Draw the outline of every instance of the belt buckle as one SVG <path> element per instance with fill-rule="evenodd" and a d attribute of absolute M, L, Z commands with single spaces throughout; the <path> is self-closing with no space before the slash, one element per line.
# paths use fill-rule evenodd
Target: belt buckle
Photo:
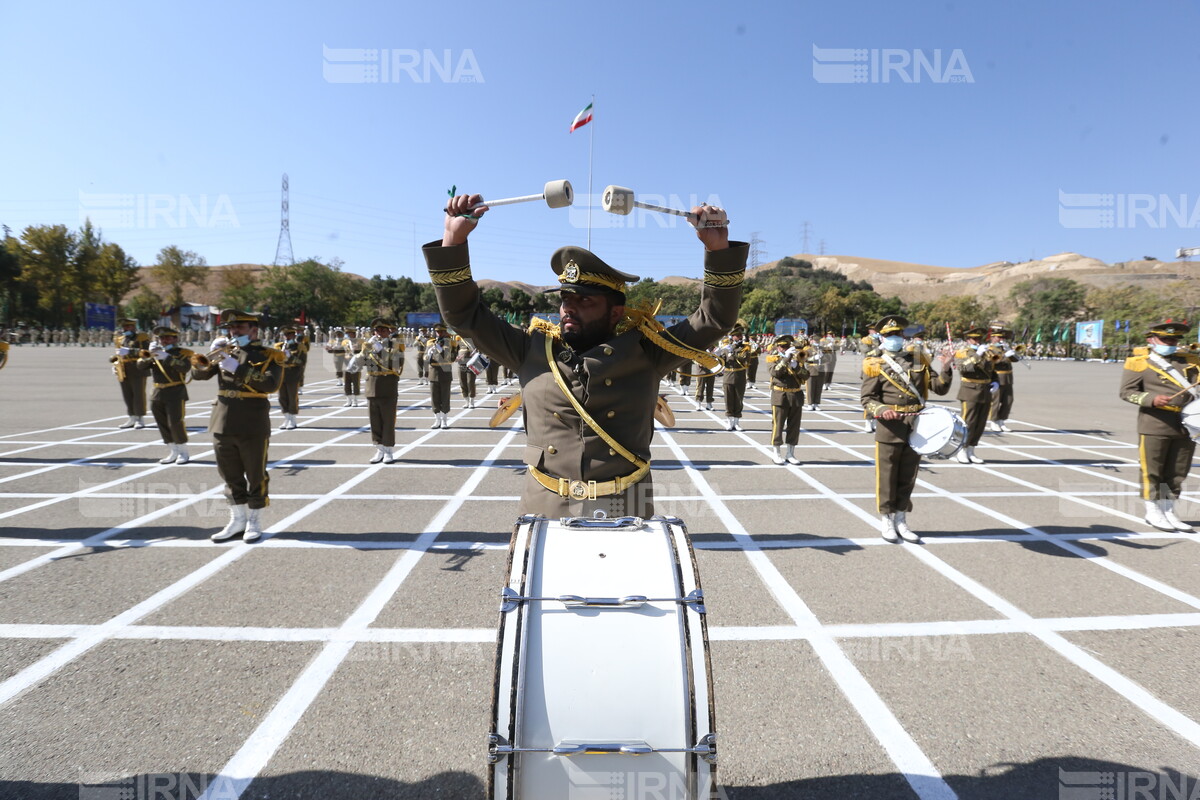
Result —
<path fill-rule="evenodd" d="M 571 480 L 568 486 L 568 497 L 575 500 L 596 499 L 596 481 Z"/>

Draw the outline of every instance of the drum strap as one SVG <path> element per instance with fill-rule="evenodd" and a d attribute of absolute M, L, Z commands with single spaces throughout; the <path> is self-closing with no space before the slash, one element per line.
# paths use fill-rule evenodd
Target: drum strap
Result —
<path fill-rule="evenodd" d="M 648 462 L 641 459 L 629 451 L 606 432 L 599 425 L 583 407 L 571 392 L 562 376 L 561 371 L 553 355 L 553 340 L 551 336 L 544 334 L 545 346 L 545 353 L 548 364 L 558 386 L 587 425 L 594 431 L 615 451 L 638 468 L 648 467 Z"/>
<path fill-rule="evenodd" d="M 891 369 L 895 371 L 896 375 L 905 385 L 904 387 L 897 383 L 887 371 L 881 370 L 881 375 L 900 390 L 916 397 L 920 405 L 924 406 L 925 402 L 924 398 L 914 385 L 905 367 L 896 361 L 886 352 L 881 352 L 882 359 Z"/>
<path fill-rule="evenodd" d="M 1148 360 L 1154 370 L 1168 378 L 1177 385 L 1183 389 L 1187 389 L 1193 398 L 1200 399 L 1200 390 L 1190 385 L 1190 382 L 1169 362 L 1156 353 L 1152 352 L 1148 355 Z"/>

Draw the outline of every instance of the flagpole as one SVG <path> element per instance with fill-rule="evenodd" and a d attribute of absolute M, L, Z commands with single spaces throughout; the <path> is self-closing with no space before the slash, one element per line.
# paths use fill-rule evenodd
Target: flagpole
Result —
<path fill-rule="evenodd" d="M 593 142 L 595 125 L 594 114 L 594 100 L 595 96 L 593 93 L 591 101 L 593 119 L 589 129 L 589 172 L 588 195 L 588 240 L 587 249 L 591 250 L 591 237 L 592 223 L 591 219 L 592 209 L 592 178 L 593 156 Z"/>

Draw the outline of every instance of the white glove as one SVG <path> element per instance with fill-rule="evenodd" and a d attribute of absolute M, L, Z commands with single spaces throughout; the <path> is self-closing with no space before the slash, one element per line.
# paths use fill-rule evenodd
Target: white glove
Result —
<path fill-rule="evenodd" d="M 384 348 L 382 341 L 375 341 L 373 344 L 373 348 L 376 353 L 382 352 Z"/>
<path fill-rule="evenodd" d="M 997 392 L 999 388 L 999 383 L 997 382 L 992 382 L 990 385 L 990 391 L 993 392 Z"/>
<path fill-rule="evenodd" d="M 129 347 L 119 347 L 118 350 L 118 355 L 123 356 L 128 356 L 131 351 Z"/>
<path fill-rule="evenodd" d="M 151 350 L 151 354 L 153 358 L 160 361 L 166 359 L 168 355 L 166 351 L 162 349 Z"/>
<path fill-rule="evenodd" d="M 225 371 L 232 373 L 236 371 L 239 365 L 239 360 L 231 356 L 227 356 L 220 361 L 220 368 Z"/>
<path fill-rule="evenodd" d="M 1016 351 L 1012 349 L 1010 349 L 1005 352 L 1005 356 L 1008 358 L 1012 358 L 1012 357 L 1016 356 Z"/>
<path fill-rule="evenodd" d="M 798 368 L 798 363 L 795 359 L 791 359 L 788 363 L 789 368 L 794 369 Z"/>
<path fill-rule="evenodd" d="M 976 351 L 977 355 L 982 356 L 988 352 L 989 348 L 989 344 L 982 344 L 976 347 Z"/>
<path fill-rule="evenodd" d="M 217 337 L 212 342 L 209 348 L 209 352 L 225 347 L 229 344 L 229 340 L 225 337 Z"/>

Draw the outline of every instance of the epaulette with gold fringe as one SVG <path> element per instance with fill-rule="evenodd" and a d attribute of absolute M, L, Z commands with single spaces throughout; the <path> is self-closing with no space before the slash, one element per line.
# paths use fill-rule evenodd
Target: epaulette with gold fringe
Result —
<path fill-rule="evenodd" d="M 863 362 L 862 367 L 863 375 L 868 378 L 877 377 L 881 374 L 883 362 L 881 358 L 866 358 Z"/>
<path fill-rule="evenodd" d="M 281 350 L 269 347 L 264 347 L 263 350 L 268 359 L 276 363 L 283 364 L 287 358 L 286 354 Z"/>
<path fill-rule="evenodd" d="M 1146 351 L 1146 348 L 1135 348 L 1134 353 L 1136 354 L 1127 358 L 1124 363 L 1124 369 L 1139 372 L 1148 369 L 1148 352 L 1137 354 L 1138 350 Z"/>

